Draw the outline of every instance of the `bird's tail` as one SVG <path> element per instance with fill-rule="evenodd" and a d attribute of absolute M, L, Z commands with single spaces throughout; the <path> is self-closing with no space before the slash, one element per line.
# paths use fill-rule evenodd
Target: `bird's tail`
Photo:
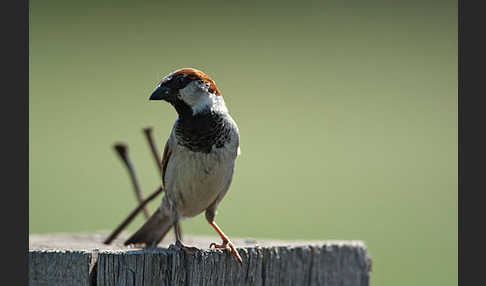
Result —
<path fill-rule="evenodd" d="M 156 245 L 160 242 L 170 229 L 172 226 L 172 219 L 161 211 L 159 207 L 138 231 L 135 232 L 128 240 L 123 243 L 126 245 L 143 243 L 148 246 Z"/>

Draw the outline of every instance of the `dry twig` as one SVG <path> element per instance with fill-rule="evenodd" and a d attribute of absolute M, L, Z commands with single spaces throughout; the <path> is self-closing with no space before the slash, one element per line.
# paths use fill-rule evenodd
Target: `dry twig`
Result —
<path fill-rule="evenodd" d="M 139 204 L 122 222 L 109 236 L 104 242 L 106 244 L 110 244 L 119 234 L 136 216 L 141 210 L 144 210 L 145 216 L 147 219 L 150 215 L 146 206 L 149 202 L 158 196 L 163 190 L 162 185 L 156 190 L 148 197 L 144 200 L 139 187 L 138 182 L 136 178 L 134 169 L 128 156 L 128 147 L 124 144 L 119 143 L 115 145 L 115 149 L 122 160 L 125 164 L 129 172 L 134 188 L 137 199 Z M 152 127 L 147 127 L 143 130 L 148 142 L 160 174 L 161 176 L 162 172 L 161 160 L 157 149 L 152 136 Z M 179 225 L 175 226 L 179 228 Z"/>
<path fill-rule="evenodd" d="M 141 202 L 137 208 L 133 210 L 125 220 L 116 228 L 104 242 L 104 244 L 110 244 L 119 234 L 136 216 L 148 203 L 156 197 L 163 191 L 163 187 L 159 187 L 158 189 L 143 201 Z"/>
<path fill-rule="evenodd" d="M 143 130 L 151 150 L 155 161 L 158 168 L 159 173 L 161 176 L 162 172 L 161 159 L 155 143 L 154 142 L 152 135 L 152 127 L 147 127 Z"/>
<path fill-rule="evenodd" d="M 136 176 L 134 168 L 128 155 L 128 148 L 125 144 L 121 143 L 117 143 L 114 147 L 117 152 L 117 153 L 121 158 L 128 170 L 134 189 L 135 194 L 138 202 L 140 205 L 144 200 Z M 149 208 L 144 207 L 143 209 L 145 217 L 148 219 L 150 217 L 150 213 L 148 209 Z"/>

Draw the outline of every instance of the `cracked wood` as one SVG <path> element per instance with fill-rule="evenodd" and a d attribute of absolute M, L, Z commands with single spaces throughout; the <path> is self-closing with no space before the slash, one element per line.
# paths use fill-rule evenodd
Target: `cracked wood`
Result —
<path fill-rule="evenodd" d="M 210 237 L 185 237 L 185 243 L 201 248 L 200 252 L 189 255 L 171 244 L 171 238 L 166 238 L 156 249 L 123 248 L 122 243 L 128 234 L 124 233 L 109 246 L 101 244 L 107 233 L 94 233 L 90 234 L 60 234 L 30 235 L 29 240 L 29 285 L 249 285 L 326 285 L 365 286 L 370 284 L 371 260 L 363 241 L 291 241 L 244 239 L 232 239 L 243 260 L 242 268 L 231 254 L 225 251 L 208 249 L 209 243 L 218 239 Z"/>

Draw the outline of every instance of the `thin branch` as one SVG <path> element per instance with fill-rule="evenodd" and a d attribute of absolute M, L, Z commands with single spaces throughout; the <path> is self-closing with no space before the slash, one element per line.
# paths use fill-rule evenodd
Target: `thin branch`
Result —
<path fill-rule="evenodd" d="M 115 148 L 117 152 L 126 166 L 130 174 L 136 195 L 139 205 L 130 213 L 128 217 L 124 219 L 120 225 L 105 239 L 104 244 L 110 244 L 119 234 L 136 216 L 139 212 L 143 209 L 147 218 L 149 217 L 148 211 L 146 207 L 148 203 L 159 195 L 164 190 L 161 186 L 148 197 L 144 201 L 135 175 L 133 167 L 129 159 L 127 152 L 128 147 L 124 144 L 116 144 Z M 143 130 L 148 142 L 155 161 L 159 171 L 159 174 L 162 175 L 162 167 L 159 154 L 153 139 L 152 134 L 152 127 L 147 127 Z"/>
<path fill-rule="evenodd" d="M 143 196 L 140 189 L 135 173 L 133 166 L 129 158 L 128 153 L 128 147 L 124 144 L 120 143 L 116 143 L 114 147 L 117 153 L 120 157 L 124 163 L 128 170 L 133 186 L 136 197 L 139 203 L 139 204 L 143 202 Z M 144 207 L 143 209 L 145 217 L 148 219 L 151 216 L 147 207 Z"/>
<path fill-rule="evenodd" d="M 153 156 L 156 164 L 158 168 L 160 177 L 162 174 L 162 170 L 161 159 L 155 143 L 154 142 L 152 134 L 152 127 L 147 127 L 143 129 L 145 135 L 148 142 Z"/>
<path fill-rule="evenodd" d="M 161 193 L 164 189 L 160 186 L 158 189 L 138 205 L 136 209 L 134 209 L 124 221 L 116 228 L 104 242 L 104 244 L 110 244 L 119 234 L 136 216 L 147 204 Z"/>

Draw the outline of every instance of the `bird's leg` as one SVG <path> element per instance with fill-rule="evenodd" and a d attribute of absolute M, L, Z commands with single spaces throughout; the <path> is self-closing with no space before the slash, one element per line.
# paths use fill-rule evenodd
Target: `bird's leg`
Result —
<path fill-rule="evenodd" d="M 206 217 L 209 223 L 216 231 L 222 240 L 222 244 L 219 245 L 215 243 L 211 243 L 209 247 L 211 248 L 213 247 L 217 249 L 226 249 L 230 250 L 232 254 L 233 254 L 240 264 L 241 266 L 242 262 L 242 258 L 237 251 L 234 245 L 230 240 L 229 238 L 221 229 L 216 223 L 214 219 L 214 212 L 210 212 L 208 209 L 206 212 Z"/>
<path fill-rule="evenodd" d="M 195 247 L 191 247 L 187 246 L 182 243 L 182 238 L 180 225 L 178 221 L 179 220 L 176 220 L 173 225 L 174 230 L 176 238 L 176 246 L 182 249 L 187 253 L 191 254 L 195 252 L 199 251 L 199 249 Z"/>

